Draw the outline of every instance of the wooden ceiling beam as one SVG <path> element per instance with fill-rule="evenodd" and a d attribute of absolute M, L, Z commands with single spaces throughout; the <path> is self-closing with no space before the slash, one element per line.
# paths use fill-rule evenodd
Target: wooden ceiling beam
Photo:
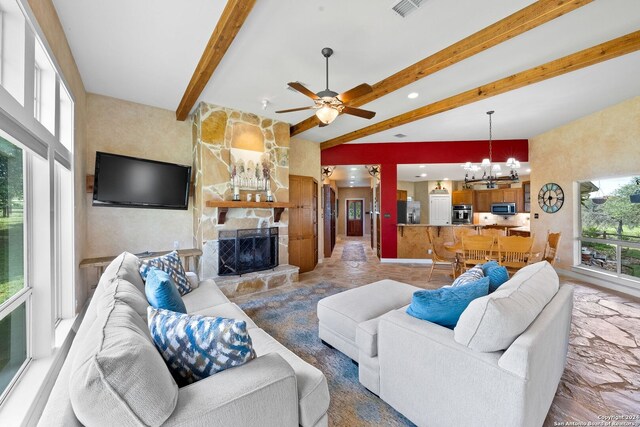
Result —
<path fill-rule="evenodd" d="M 357 107 L 366 104 L 425 77 L 492 47 L 583 6 L 593 0 L 540 0 L 493 24 L 386 78 L 372 86 L 373 91 L 350 102 L 348 106 Z M 320 120 L 314 115 L 290 127 L 291 136 L 297 135 L 318 125 Z"/>
<path fill-rule="evenodd" d="M 530 69 L 515 74 L 441 100 L 366 127 L 323 142 L 320 147 L 323 150 L 399 126 L 488 98 L 533 84 L 602 62 L 640 50 L 640 30 L 626 35 Z"/>
<path fill-rule="evenodd" d="M 183 122 L 188 116 L 191 110 L 236 36 L 241 28 L 252 9 L 255 4 L 256 0 L 228 0 L 224 10 L 211 36 L 196 68 L 187 87 L 180 103 L 176 111 L 176 119 Z"/>

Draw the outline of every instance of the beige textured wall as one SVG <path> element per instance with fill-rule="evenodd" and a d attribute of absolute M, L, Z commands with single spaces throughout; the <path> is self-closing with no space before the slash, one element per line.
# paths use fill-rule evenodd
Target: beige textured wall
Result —
<path fill-rule="evenodd" d="M 421 210 L 420 215 L 420 224 L 428 224 L 429 222 L 429 181 L 424 181 L 422 182 L 416 182 L 414 186 L 415 189 L 414 200 L 420 202 L 420 206 Z"/>
<path fill-rule="evenodd" d="M 191 146 L 191 127 L 189 121 L 177 122 L 173 111 L 161 109 L 94 94 L 87 94 L 87 136 L 88 142 L 86 164 L 88 173 L 93 174 L 95 163 L 95 151 L 101 151 L 186 165 L 192 165 Z M 189 248 L 193 246 L 192 198 L 189 199 L 189 210 L 143 209 L 133 208 L 92 207 L 92 194 L 85 193 L 88 223 L 86 233 L 86 257 L 92 257 L 114 255 L 126 250 L 135 253 L 147 250 L 156 251 L 173 249 L 173 241 L 178 241 L 181 248 Z"/>
<path fill-rule="evenodd" d="M 363 210 L 364 214 L 364 235 L 371 234 L 370 216 L 365 213 L 370 212 L 372 201 L 372 189 L 369 187 L 356 187 L 352 188 L 348 187 L 341 187 L 339 191 L 339 216 L 337 219 L 337 235 L 346 235 L 346 221 L 347 215 L 346 204 L 346 200 L 351 199 L 364 199 Z"/>
<path fill-rule="evenodd" d="M 68 85 L 74 99 L 75 126 L 74 133 L 74 171 L 75 175 L 74 190 L 74 228 L 75 240 L 74 244 L 76 288 L 76 310 L 81 310 L 88 295 L 87 282 L 83 272 L 78 267 L 79 263 L 86 255 L 86 243 L 87 215 L 85 203 L 85 188 L 87 139 L 85 131 L 86 127 L 86 92 L 78 69 L 70 49 L 59 18 L 51 0 L 29 0 L 29 5 L 38 24 L 44 35 Z"/>
<path fill-rule="evenodd" d="M 416 196 L 414 196 L 415 191 L 414 189 L 415 187 L 413 182 L 405 181 L 397 181 L 397 190 L 402 190 L 407 191 L 407 197 L 411 197 L 412 199 Z"/>
<path fill-rule="evenodd" d="M 322 209 L 323 204 L 322 195 L 322 188 L 323 182 L 321 174 L 320 151 L 320 145 L 321 144 L 295 137 L 290 140 L 289 163 L 289 171 L 293 175 L 309 176 L 315 178 L 318 182 L 318 255 L 319 259 L 323 259 L 324 249 L 324 213 Z"/>
<path fill-rule="evenodd" d="M 572 266 L 577 249 L 578 199 L 576 181 L 639 174 L 640 167 L 640 97 L 636 97 L 535 137 L 529 141 L 529 156 L 531 167 L 531 191 L 532 195 L 531 214 L 531 231 L 536 235 L 536 246 L 543 246 L 547 230 L 562 231 L 562 236 L 557 267 L 567 269 Z M 559 211 L 553 214 L 543 213 L 537 202 L 537 194 L 543 184 L 553 181 L 561 186 L 565 194 L 565 203 Z M 539 214 L 539 219 L 534 218 L 535 213 Z"/>

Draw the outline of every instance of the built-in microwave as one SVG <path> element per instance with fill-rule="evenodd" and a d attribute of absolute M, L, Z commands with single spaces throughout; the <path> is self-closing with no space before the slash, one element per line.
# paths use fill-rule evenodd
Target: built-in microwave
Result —
<path fill-rule="evenodd" d="M 493 203 L 491 206 L 491 213 L 495 215 L 505 216 L 509 215 L 513 215 L 517 214 L 516 205 L 515 203 Z"/>

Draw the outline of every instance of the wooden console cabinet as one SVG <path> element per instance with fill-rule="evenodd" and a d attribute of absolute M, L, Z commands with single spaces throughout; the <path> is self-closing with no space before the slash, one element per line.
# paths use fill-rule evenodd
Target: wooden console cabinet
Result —
<path fill-rule="evenodd" d="M 311 177 L 289 175 L 289 182 L 289 222 L 288 232 L 289 236 L 289 264 L 295 265 L 300 268 L 299 272 L 303 273 L 314 269 L 318 261 L 318 182 Z"/>

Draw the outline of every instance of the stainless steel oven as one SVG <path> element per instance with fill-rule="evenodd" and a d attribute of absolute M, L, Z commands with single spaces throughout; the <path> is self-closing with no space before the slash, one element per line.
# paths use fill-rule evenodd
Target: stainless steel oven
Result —
<path fill-rule="evenodd" d="M 472 205 L 452 205 L 452 224 L 471 224 L 473 221 L 473 209 Z"/>

